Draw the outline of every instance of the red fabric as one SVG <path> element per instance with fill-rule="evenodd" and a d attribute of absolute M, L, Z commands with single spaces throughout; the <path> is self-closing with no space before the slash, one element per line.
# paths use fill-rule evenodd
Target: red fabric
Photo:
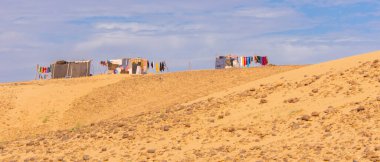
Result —
<path fill-rule="evenodd" d="M 263 56 L 262 59 L 262 65 L 267 65 L 268 63 L 267 57 L 265 56 Z"/>

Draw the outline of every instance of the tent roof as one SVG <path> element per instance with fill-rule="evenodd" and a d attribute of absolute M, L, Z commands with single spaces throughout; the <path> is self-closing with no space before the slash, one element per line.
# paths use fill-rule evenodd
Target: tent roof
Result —
<path fill-rule="evenodd" d="M 75 63 L 87 63 L 93 61 L 91 60 L 85 60 L 73 61 L 59 60 L 53 63 L 54 64 L 60 64 Z"/>

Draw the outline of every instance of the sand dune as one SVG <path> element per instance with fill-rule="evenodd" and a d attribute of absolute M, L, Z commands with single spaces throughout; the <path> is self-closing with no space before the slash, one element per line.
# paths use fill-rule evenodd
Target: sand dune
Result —
<path fill-rule="evenodd" d="M 244 84 L 267 76 L 301 67 L 302 66 L 277 66 L 273 67 L 246 69 L 235 69 L 215 71 L 211 70 L 189 72 L 171 73 L 159 75 L 136 76 L 116 75 L 107 75 L 88 78 L 83 78 L 64 80 L 54 80 L 4 84 L 0 86 L 0 90 L 5 93 L 0 94 L 1 105 L 0 134 L 0 141 L 9 140 L 22 137 L 29 135 L 39 134 L 53 130 L 76 128 L 106 119 L 132 116 L 145 111 L 155 110 L 187 102 L 208 94 L 221 91 L 240 84 Z"/>
<path fill-rule="evenodd" d="M 0 146 L 2 160 L 18 159 L 23 160 L 61 160 L 120 161 L 124 160 L 143 161 L 250 161 L 258 160 L 287 161 L 380 161 L 380 51 L 356 56 L 300 68 L 292 67 L 271 67 L 259 69 L 241 69 L 213 71 L 190 72 L 125 79 L 93 90 L 89 93 L 74 100 L 62 115 L 61 121 L 56 123 L 61 128 L 74 125 L 69 121 L 80 121 L 84 124 L 70 129 L 54 131 L 33 137 L 20 138 L 4 141 Z M 112 98 L 116 89 L 122 89 L 115 95 L 124 96 L 119 99 Z M 263 72 L 254 79 L 245 74 L 259 74 L 259 70 Z M 12 107 L 13 103 L 9 101 L 1 106 Z M 134 92 L 140 93 L 134 99 L 129 94 Z M 7 88 L 9 95 L 17 95 Z M 154 84 L 146 80 L 156 80 Z M 154 97 L 143 99 L 145 95 Z M 211 78 L 202 78 L 211 74 Z M 129 102 L 128 98 L 138 102 Z M 148 86 L 149 91 L 142 87 Z M 124 109 L 124 105 L 131 105 Z M 170 89 L 175 86 L 179 89 Z M 233 75 L 227 73 L 239 74 Z"/>

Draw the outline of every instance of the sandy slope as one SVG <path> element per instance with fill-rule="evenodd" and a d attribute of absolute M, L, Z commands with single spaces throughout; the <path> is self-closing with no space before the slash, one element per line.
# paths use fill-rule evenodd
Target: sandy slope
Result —
<path fill-rule="evenodd" d="M 236 84 L 225 90 L 213 93 L 198 95 L 190 92 L 183 96 L 173 96 L 173 104 L 158 104 L 155 108 L 147 109 L 139 106 L 135 107 L 143 109 L 138 115 L 122 115 L 118 118 L 103 120 L 92 124 L 68 130 L 50 132 L 41 136 L 15 140 L 2 143 L 0 149 L 2 159 L 50 160 L 62 160 L 119 161 L 123 160 L 144 161 L 250 161 L 258 160 L 281 161 L 380 161 L 380 52 L 370 53 L 310 66 L 270 76 L 243 84 Z M 92 97 L 84 97 L 78 100 L 77 108 L 83 103 L 80 113 L 86 112 L 81 110 L 92 105 L 100 105 L 85 103 Z M 174 101 L 194 95 L 186 103 L 178 104 Z M 123 105 L 123 101 L 116 101 L 115 105 Z M 111 108 L 104 113 L 112 112 L 116 108 Z M 90 107 L 88 112 L 93 111 Z"/>
<path fill-rule="evenodd" d="M 104 76 L 99 76 L 88 78 L 82 78 L 66 80 L 59 80 L 39 81 L 20 83 L 13 83 L 0 85 L 0 112 L 1 116 L 0 121 L 0 141 L 8 140 L 22 137 L 26 135 L 33 135 L 53 130 L 77 128 L 95 122 L 110 118 L 133 116 L 141 112 L 158 109 L 164 107 L 182 103 L 216 92 L 222 91 L 228 88 L 262 78 L 267 76 L 301 67 L 302 66 L 279 66 L 273 67 L 247 69 L 235 69 L 214 71 L 212 70 L 174 73 L 159 75 L 135 76 L 118 75 Z"/>
<path fill-rule="evenodd" d="M 57 122 L 61 118 L 63 113 L 67 110 L 69 106 L 75 99 L 91 92 L 93 88 L 101 87 L 118 81 L 125 76 L 99 76 L 91 78 L 83 78 L 67 80 L 34 81 L 30 82 L 0 84 L 0 132 L 0 141 L 7 137 L 15 135 L 16 131 L 28 130 L 33 129 L 38 126 L 43 125 L 45 130 L 49 130 L 49 127 L 57 127 L 57 125 L 51 124 Z"/>

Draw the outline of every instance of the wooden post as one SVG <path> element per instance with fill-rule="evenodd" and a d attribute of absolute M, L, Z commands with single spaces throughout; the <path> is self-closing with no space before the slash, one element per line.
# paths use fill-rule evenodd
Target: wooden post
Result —
<path fill-rule="evenodd" d="M 39 64 L 37 64 L 36 71 L 35 81 L 36 79 L 37 81 L 37 77 L 39 72 Z"/>
<path fill-rule="evenodd" d="M 73 66 L 70 66 L 70 78 L 72 78 L 72 76 Z"/>
<path fill-rule="evenodd" d="M 65 78 L 69 77 L 68 76 L 70 65 L 69 61 L 68 63 L 67 66 L 68 64 L 67 71 Z"/>
<path fill-rule="evenodd" d="M 86 70 L 86 76 L 89 76 L 89 72 L 88 61 L 86 64 L 87 69 Z"/>
<path fill-rule="evenodd" d="M 52 79 L 55 79 L 54 76 L 55 64 L 51 64 L 51 71 L 52 69 L 51 73 Z"/>

